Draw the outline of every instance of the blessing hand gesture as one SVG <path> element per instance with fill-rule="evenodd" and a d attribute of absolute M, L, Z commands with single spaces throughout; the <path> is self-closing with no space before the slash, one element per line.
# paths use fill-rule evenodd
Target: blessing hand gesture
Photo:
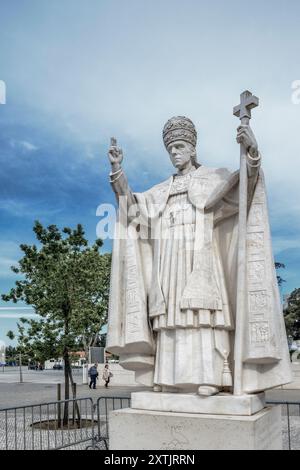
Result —
<path fill-rule="evenodd" d="M 113 136 L 111 139 L 111 144 L 108 153 L 108 155 L 111 165 L 115 167 L 121 165 L 123 158 L 123 152 L 121 148 L 117 147 L 117 141 Z"/>

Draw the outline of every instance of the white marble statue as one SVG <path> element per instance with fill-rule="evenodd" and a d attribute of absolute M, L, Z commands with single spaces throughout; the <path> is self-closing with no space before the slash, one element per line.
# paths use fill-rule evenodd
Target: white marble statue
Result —
<path fill-rule="evenodd" d="M 216 169 L 202 166 L 197 160 L 196 151 L 197 132 L 191 120 L 181 115 L 170 119 L 165 125 L 163 131 L 164 144 L 176 171 L 170 178 L 142 193 L 133 193 L 121 166 L 123 155 L 114 138 L 108 152 L 112 168 L 110 182 L 119 202 L 119 216 L 113 250 L 107 350 L 120 356 L 120 363 L 125 369 L 135 370 L 137 382 L 152 386 L 156 392 L 196 392 L 201 395 L 214 395 L 221 391 L 234 392 L 235 380 L 239 383 L 236 394 L 253 393 L 284 384 L 291 380 L 287 343 L 272 254 L 264 180 L 260 164 L 261 158 L 255 137 L 248 123 L 244 120 L 237 133 L 237 141 L 246 149 L 245 158 L 247 185 L 244 204 L 247 212 L 243 229 L 239 228 L 239 206 L 241 208 L 240 171 L 232 172 L 224 168 Z M 239 292 L 238 274 L 244 265 L 245 282 Z M 245 252 L 238 256 L 240 238 L 244 232 Z M 122 227 L 126 226 L 126 236 L 118 236 Z"/>

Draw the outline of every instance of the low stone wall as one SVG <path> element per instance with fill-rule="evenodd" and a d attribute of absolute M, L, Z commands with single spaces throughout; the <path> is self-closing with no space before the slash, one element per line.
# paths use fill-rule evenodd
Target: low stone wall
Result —
<path fill-rule="evenodd" d="M 300 389 L 300 361 L 298 362 L 292 362 L 291 364 L 293 376 L 293 382 L 292 382 L 289 384 L 284 385 L 280 387 L 277 387 L 285 390 L 289 390 Z"/>

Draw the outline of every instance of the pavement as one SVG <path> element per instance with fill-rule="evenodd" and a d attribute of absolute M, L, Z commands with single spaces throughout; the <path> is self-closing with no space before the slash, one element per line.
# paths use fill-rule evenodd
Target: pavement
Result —
<path fill-rule="evenodd" d="M 21 406 L 51 402 L 57 400 L 57 384 L 62 383 L 61 390 L 62 399 L 64 399 L 64 388 L 63 390 L 64 378 L 63 371 L 57 370 L 32 371 L 22 367 L 22 375 L 23 383 L 20 383 L 20 374 L 18 368 L 5 368 L 4 372 L 0 369 L 0 409 Z M 96 390 L 90 389 L 87 384 L 82 384 L 82 370 L 73 369 L 73 378 L 77 385 L 77 398 L 83 398 L 92 397 L 96 400 L 101 396 L 129 397 L 132 391 L 148 390 L 148 387 L 128 386 L 110 386 L 106 389 L 102 381 L 98 382 Z M 72 397 L 70 392 L 70 399 Z"/>
<path fill-rule="evenodd" d="M 64 380 L 63 371 L 50 370 L 38 371 L 28 370 L 26 367 L 22 368 L 23 383 L 20 383 L 20 376 L 18 368 L 5 368 L 4 372 L 0 368 L 0 409 L 35 404 L 44 403 L 57 400 L 57 384 L 61 382 L 62 386 L 61 394 L 63 400 L 63 384 Z M 77 384 L 77 397 L 93 397 L 95 400 L 101 396 L 129 397 L 132 391 L 150 390 L 146 387 L 130 386 L 117 386 L 111 385 L 107 388 L 104 387 L 102 381 L 97 382 L 97 389 L 93 390 L 89 389 L 88 385 L 82 385 L 82 371 L 79 369 L 73 369 L 73 376 L 74 380 Z M 300 402 L 300 390 L 274 389 L 266 392 L 266 400 L 289 401 Z"/>
<path fill-rule="evenodd" d="M 64 380 L 64 370 L 52 370 L 54 369 L 39 371 L 41 370 L 30 370 L 26 367 L 22 367 L 22 379 L 24 383 L 51 384 L 62 383 Z M 20 372 L 19 367 L 1 367 L 0 372 L 0 383 L 20 383 Z M 74 369 L 72 370 L 74 381 L 78 382 L 82 382 L 82 369 Z"/>
<path fill-rule="evenodd" d="M 91 427 L 80 431 L 80 436 L 74 431 L 68 431 L 65 438 L 66 431 L 59 432 L 33 431 L 31 426 L 33 418 L 39 421 L 45 412 L 45 420 L 49 419 L 49 409 L 53 411 L 56 405 L 47 405 L 43 407 L 37 407 L 34 411 L 30 409 L 14 411 L 1 411 L 2 409 L 54 402 L 57 401 L 57 383 L 62 383 L 62 400 L 63 398 L 63 371 L 29 371 L 23 367 L 22 374 L 23 383 L 20 383 L 20 376 L 17 368 L 6 369 L 4 373 L 0 370 L 0 449 L 43 449 L 56 448 L 63 445 L 67 438 L 73 449 L 85 449 L 87 445 L 91 444 Z M 150 390 L 146 387 L 128 386 L 116 386 L 110 385 L 107 389 L 102 385 L 102 381 L 98 382 L 96 390 L 89 389 L 88 385 L 82 384 L 82 371 L 74 370 L 74 380 L 77 384 L 77 398 L 84 398 L 92 397 L 94 405 L 99 397 L 129 397 L 133 391 Z M 282 406 L 282 428 L 284 448 L 288 448 L 289 439 L 291 449 L 300 449 L 300 429 L 299 406 L 289 405 L 289 420 L 287 420 L 287 407 Z M 266 392 L 266 399 L 276 401 L 300 402 L 300 390 L 275 389 Z M 107 431 L 107 424 L 100 422 L 101 431 L 104 435 Z M 83 409 L 87 405 L 87 417 L 89 417 L 89 403 L 85 402 L 79 402 Z M 83 438 L 84 442 L 80 443 Z"/>

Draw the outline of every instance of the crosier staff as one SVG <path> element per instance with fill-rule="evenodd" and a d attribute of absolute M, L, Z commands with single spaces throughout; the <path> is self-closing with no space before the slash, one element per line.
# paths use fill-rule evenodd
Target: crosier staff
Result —
<path fill-rule="evenodd" d="M 235 335 L 234 364 L 234 395 L 242 395 L 242 372 L 243 350 L 243 342 L 244 322 L 246 311 L 246 264 L 247 260 L 246 243 L 247 207 L 247 190 L 248 186 L 247 165 L 247 149 L 242 141 L 240 141 L 240 170 L 239 197 L 238 244 L 237 288 L 236 314 Z M 239 118 L 242 126 L 248 126 L 251 118 L 251 109 L 259 105 L 259 99 L 250 92 L 246 90 L 240 96 L 240 104 L 233 109 L 233 114 Z"/>

